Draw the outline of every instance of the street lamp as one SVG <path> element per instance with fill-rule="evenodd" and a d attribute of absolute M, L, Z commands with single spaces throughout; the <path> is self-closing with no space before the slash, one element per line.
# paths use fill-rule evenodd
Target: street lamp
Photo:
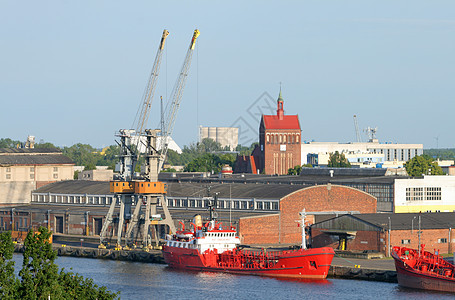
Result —
<path fill-rule="evenodd" d="M 388 256 L 390 257 L 391 240 L 391 219 L 392 218 L 388 217 L 389 224 L 388 228 L 389 226 L 388 231 Z"/>

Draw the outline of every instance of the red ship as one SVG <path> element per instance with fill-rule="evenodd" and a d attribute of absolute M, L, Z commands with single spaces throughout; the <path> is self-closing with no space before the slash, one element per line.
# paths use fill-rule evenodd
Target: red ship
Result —
<path fill-rule="evenodd" d="M 450 292 L 455 292 L 455 280 L 454 276 L 455 270 L 455 266 L 442 258 L 436 250 L 434 254 L 424 250 L 424 245 L 421 245 L 421 251 L 404 247 L 393 247 L 392 256 L 394 259 L 397 273 L 397 277 L 399 285 L 410 288 Z"/>
<path fill-rule="evenodd" d="M 166 263 L 173 268 L 202 271 L 215 271 L 231 273 L 277 277 L 303 278 L 310 279 L 326 279 L 335 251 L 329 247 L 309 249 L 286 250 L 282 251 L 254 250 L 239 249 L 240 241 L 234 227 L 224 227 L 213 218 L 203 225 L 200 215 L 195 215 L 191 230 L 186 230 L 182 222 L 182 229 L 174 235 L 168 235 L 162 251 Z"/>

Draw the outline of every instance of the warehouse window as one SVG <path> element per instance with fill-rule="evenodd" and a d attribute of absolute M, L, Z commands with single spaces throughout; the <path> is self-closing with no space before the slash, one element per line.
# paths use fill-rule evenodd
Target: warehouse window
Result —
<path fill-rule="evenodd" d="M 447 238 L 439 238 L 438 241 L 438 243 L 447 243 Z"/>
<path fill-rule="evenodd" d="M 404 239 L 400 242 L 404 245 L 405 244 L 410 244 L 411 242 L 411 240 L 409 239 Z"/>

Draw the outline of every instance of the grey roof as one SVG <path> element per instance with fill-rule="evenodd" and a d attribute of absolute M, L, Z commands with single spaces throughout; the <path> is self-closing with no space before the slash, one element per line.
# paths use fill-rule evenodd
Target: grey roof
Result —
<path fill-rule="evenodd" d="M 389 226 L 389 216 L 390 218 L 391 230 L 410 230 L 412 229 L 417 230 L 419 225 L 419 214 L 421 221 L 421 229 L 436 229 L 455 228 L 455 212 L 441 212 L 437 213 L 377 213 L 365 214 L 343 215 L 332 219 L 341 218 L 351 218 L 359 220 L 381 228 L 384 230 L 388 230 Z M 315 223 L 316 227 L 327 220 L 321 221 L 323 222 Z"/>
<path fill-rule="evenodd" d="M 202 197 L 207 196 L 207 188 L 210 187 L 210 192 L 212 196 L 219 192 L 219 198 L 242 198 L 249 199 L 253 198 L 264 199 L 280 199 L 293 192 L 305 188 L 301 186 L 291 185 L 274 185 L 245 183 L 192 183 L 184 182 L 180 183 L 170 182 L 168 185 L 168 195 L 175 197 Z"/>
<path fill-rule="evenodd" d="M 42 154 L 49 153 L 62 153 L 61 149 L 55 148 L 0 148 L 0 155 L 9 153 L 10 154 L 34 154 L 38 153 Z"/>
<path fill-rule="evenodd" d="M 303 167 L 300 176 L 330 176 L 332 170 L 334 177 L 342 176 L 357 177 L 368 177 L 381 176 L 385 176 L 387 169 L 377 168 L 328 168 L 330 167 L 324 168 L 309 168 Z"/>
<path fill-rule="evenodd" d="M 392 185 L 397 178 L 410 178 L 406 176 L 387 176 L 381 175 L 385 170 L 379 169 L 380 172 L 375 172 L 376 176 L 362 176 L 362 174 L 355 176 L 351 174 L 353 176 L 337 176 L 339 173 L 335 173 L 334 177 L 330 177 L 329 173 L 322 172 L 320 173 L 301 175 L 283 175 L 279 176 L 275 175 L 239 174 L 235 174 L 220 178 L 218 175 L 214 175 L 207 177 L 203 177 L 201 173 L 171 173 L 163 172 L 159 174 L 159 178 L 161 181 L 190 182 L 213 183 L 221 182 L 226 183 L 261 183 L 270 184 L 301 185 L 307 185 L 307 186 L 331 183 L 336 184 L 349 184 L 353 183 L 374 184 L 387 184 Z"/>
<path fill-rule="evenodd" d="M 36 154 L 32 155 L 0 155 L 0 165 L 58 165 L 74 165 L 74 162 L 68 157 L 61 154 Z"/>
<path fill-rule="evenodd" d="M 251 198 L 266 199 L 280 199 L 293 192 L 303 188 L 302 186 L 290 185 L 277 185 L 255 184 L 241 184 L 237 183 L 227 184 L 216 183 L 218 184 L 190 183 L 185 182 L 181 183 L 172 182 L 168 184 L 168 196 L 173 197 L 204 197 L 208 196 L 207 189 L 210 185 L 210 192 L 212 197 L 218 192 L 220 198 L 251 199 Z M 49 184 L 38 189 L 34 192 L 41 193 L 70 194 L 83 194 L 102 195 L 111 194 L 109 191 L 109 182 L 99 181 L 72 180 L 70 181 L 61 181 Z"/>
<path fill-rule="evenodd" d="M 60 213 L 83 214 L 89 212 L 91 216 L 105 216 L 110 206 L 83 205 L 71 204 L 63 204 L 41 203 L 37 204 L 33 203 L 29 205 L 17 205 L 13 207 L 17 212 L 30 212 L 46 214 L 50 210 L 54 213 Z M 232 212 L 220 209 L 217 210 L 218 216 L 218 221 L 228 222 L 232 217 L 232 225 L 237 224 L 239 218 L 243 217 L 252 216 L 265 215 L 269 214 L 268 212 L 244 211 L 233 210 Z M 208 220 L 208 213 L 207 209 L 190 208 L 183 210 L 170 207 L 169 210 L 174 221 L 181 220 L 192 220 L 195 214 L 200 214 L 204 220 Z M 11 211 L 12 206 L 0 206 L 0 210 L 5 211 Z M 163 213 L 162 209 L 158 207 L 157 213 Z M 117 206 L 114 211 L 116 214 L 120 212 Z"/>
<path fill-rule="evenodd" d="M 109 182 L 103 181 L 97 181 L 75 180 L 69 180 L 65 181 L 60 181 L 49 184 L 42 187 L 34 191 L 40 193 L 70 194 L 81 194 L 104 195 L 111 194 L 109 190 Z"/>
<path fill-rule="evenodd" d="M 68 157 L 63 155 L 59 149 L 51 148 L 18 149 L 0 148 L 0 165 L 55 165 L 57 164 L 74 165 L 74 162 Z"/>

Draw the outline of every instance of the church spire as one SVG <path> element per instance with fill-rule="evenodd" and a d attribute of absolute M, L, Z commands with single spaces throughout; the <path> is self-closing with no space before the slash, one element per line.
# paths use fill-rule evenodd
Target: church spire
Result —
<path fill-rule="evenodd" d="M 279 96 L 277 100 L 277 116 L 279 120 L 283 120 L 284 116 L 284 110 L 283 105 L 284 107 L 284 101 L 282 97 L 281 88 L 281 82 L 280 85 L 280 89 Z"/>

